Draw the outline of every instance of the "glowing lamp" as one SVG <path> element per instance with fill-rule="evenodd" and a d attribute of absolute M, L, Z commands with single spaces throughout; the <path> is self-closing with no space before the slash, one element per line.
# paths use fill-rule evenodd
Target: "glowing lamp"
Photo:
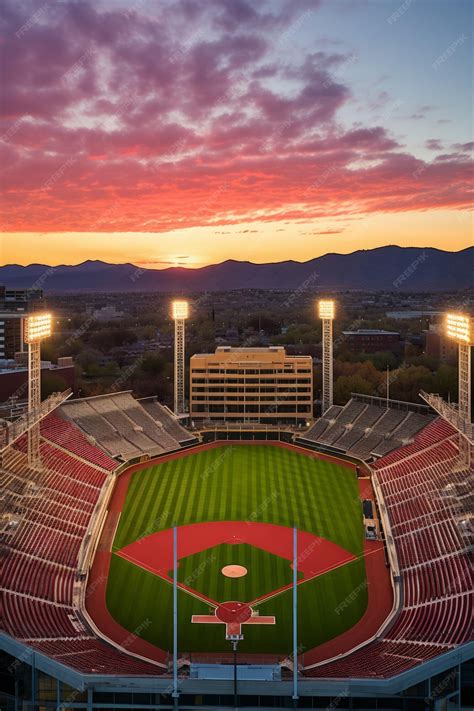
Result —
<path fill-rule="evenodd" d="M 469 316 L 462 314 L 456 314 L 448 313 L 446 317 L 446 332 L 449 337 L 452 338 L 461 344 L 467 345 L 471 345 L 473 340 L 473 319 Z"/>
<path fill-rule="evenodd" d="M 29 315 L 25 318 L 24 327 L 24 341 L 29 344 L 38 342 L 50 336 L 52 331 L 52 317 L 50 313 L 37 313 Z"/>
<path fill-rule="evenodd" d="M 187 301 L 172 301 L 172 314 L 174 320 L 180 320 L 187 319 L 189 314 L 189 306 Z"/>
<path fill-rule="evenodd" d="M 321 300 L 318 302 L 319 312 L 319 317 L 324 320 L 333 320 L 335 315 L 335 302 L 332 300 Z"/>

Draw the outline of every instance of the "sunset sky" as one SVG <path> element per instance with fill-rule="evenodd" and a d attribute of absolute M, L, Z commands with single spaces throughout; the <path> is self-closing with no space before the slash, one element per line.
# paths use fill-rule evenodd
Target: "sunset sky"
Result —
<path fill-rule="evenodd" d="M 4 0 L 0 3 L 2 68 L 0 145 L 2 176 L 0 263 L 73 264 L 92 258 L 159 268 L 177 264 L 195 267 L 231 258 L 255 261 L 307 260 L 330 251 L 347 252 L 390 244 L 462 249 L 473 244 L 472 199 L 472 68 L 473 2 L 467 0 L 103 0 L 71 2 Z"/>

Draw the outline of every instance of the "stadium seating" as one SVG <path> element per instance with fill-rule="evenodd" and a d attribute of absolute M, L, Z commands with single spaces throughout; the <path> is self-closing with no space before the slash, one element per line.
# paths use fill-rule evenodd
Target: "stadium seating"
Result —
<path fill-rule="evenodd" d="M 139 403 L 127 394 L 121 394 L 114 397 L 113 399 L 116 404 L 137 426 L 141 427 L 144 433 L 159 446 L 162 451 L 173 451 L 180 447 L 179 441 L 174 437 L 164 428 L 162 424 L 154 420 Z"/>
<path fill-rule="evenodd" d="M 194 443 L 197 439 L 181 426 L 171 412 L 154 400 L 136 401 L 129 391 L 67 402 L 59 409 L 60 416 L 75 423 L 100 447 L 111 457 L 126 461 L 145 455 L 154 456 L 178 450 L 184 445 Z"/>
<path fill-rule="evenodd" d="M 52 413 L 45 418 L 41 423 L 41 434 L 43 438 L 50 441 L 58 446 L 99 467 L 108 471 L 113 471 L 117 466 L 115 461 L 109 457 L 98 448 L 91 445 L 79 429 L 63 419 Z"/>
<path fill-rule="evenodd" d="M 189 444 L 195 441 L 195 437 L 188 432 L 185 428 L 180 425 L 178 421 L 168 409 L 155 400 L 145 400 L 138 401 L 149 415 L 154 419 L 156 423 L 160 425 L 181 445 Z"/>
<path fill-rule="evenodd" d="M 384 408 L 383 416 L 378 420 L 374 426 L 373 431 L 380 434 L 385 437 L 391 436 L 393 432 L 407 417 L 407 412 L 403 410 L 393 409 L 388 409 Z"/>
<path fill-rule="evenodd" d="M 380 434 L 373 431 L 369 432 L 345 452 L 349 455 L 363 460 L 367 460 L 371 458 L 374 451 L 380 444 L 383 440 L 380 435 Z M 397 445 L 395 442 L 390 442 L 390 449 Z"/>
<path fill-rule="evenodd" d="M 303 443 L 315 443 L 366 461 L 382 456 L 410 441 L 415 435 L 433 419 L 431 415 L 414 412 L 387 407 L 385 402 L 380 399 L 368 398 L 366 403 L 360 395 L 350 399 L 344 407 L 333 406 L 309 428 L 305 434 L 297 439 Z"/>
<path fill-rule="evenodd" d="M 143 675 L 160 673 L 160 668 L 121 652 L 91 633 L 73 603 L 73 588 L 78 579 L 78 560 L 82 544 L 112 470 L 116 463 L 93 444 L 65 416 L 54 414 L 46 417 L 41 426 L 41 454 L 43 469 L 38 472 L 29 468 L 26 455 L 26 436 L 5 451 L 0 469 L 2 525 L 0 543 L 2 549 L 3 631 L 26 644 L 84 673 Z M 469 623 L 472 607 L 472 572 L 469 556 L 469 542 L 462 524 L 471 501 L 472 473 L 460 468 L 456 431 L 442 419 L 436 419 L 412 436 L 411 442 L 383 457 L 372 466 L 382 491 L 396 549 L 403 588 L 403 605 L 397 617 L 379 638 L 350 655 L 303 671 L 306 676 L 326 678 L 360 677 L 381 678 L 403 672 L 467 641 L 470 635 Z M 137 424 L 149 439 L 154 435 L 142 413 L 156 426 L 147 410 L 119 394 L 115 396 L 112 405 Z M 345 413 L 346 425 L 338 425 L 346 439 L 360 420 L 377 424 L 392 411 L 378 414 L 365 405 Z M 171 415 L 153 401 L 148 406 L 169 436 L 173 436 L 164 424 Z M 418 412 L 390 419 L 393 432 Z M 380 438 L 368 424 L 368 432 L 354 446 Z M 183 429 L 174 420 L 168 428 Z M 84 417 L 83 402 L 79 402 L 80 417 Z M 338 422 L 340 409 L 333 414 Z"/>
<path fill-rule="evenodd" d="M 470 492 L 473 482 L 473 471 L 460 469 L 456 431 L 447 423 L 438 418 L 417 434 L 412 443 L 380 459 L 374 467 L 384 498 L 398 555 L 398 561 L 403 583 L 403 607 L 394 622 L 378 640 L 343 658 L 305 670 L 305 675 L 325 678 L 344 677 L 385 677 L 397 674 L 469 640 L 471 636 L 472 590 L 472 569 L 469 556 L 471 542 L 465 537 L 460 523 L 467 513 L 470 495 L 458 496 L 456 490 Z M 370 667 L 366 662 L 370 655 Z"/>
<path fill-rule="evenodd" d="M 2 527 L 1 533 L 2 563 L 2 630 L 31 647 L 83 672 L 134 675 L 161 674 L 161 668 L 126 654 L 93 635 L 85 625 L 73 604 L 73 589 L 77 574 L 79 552 L 101 494 L 115 463 L 97 448 L 93 447 L 74 426 L 50 414 L 42 423 L 41 430 L 46 437 L 40 444 L 42 470 L 29 469 L 26 454 L 26 437 L 21 438 L 14 447 L 5 450 L 0 471 Z"/>
<path fill-rule="evenodd" d="M 312 424 L 308 431 L 305 434 L 304 439 L 310 441 L 317 442 L 320 438 L 320 437 L 329 426 L 329 421 L 324 417 L 320 417 L 316 422 Z"/>

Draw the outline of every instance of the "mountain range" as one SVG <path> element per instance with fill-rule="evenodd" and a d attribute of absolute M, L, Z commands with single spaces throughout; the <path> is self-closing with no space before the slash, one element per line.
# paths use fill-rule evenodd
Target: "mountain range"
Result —
<path fill-rule="evenodd" d="M 202 291 L 223 291 L 241 289 L 279 289 L 283 290 L 312 289 L 378 290 L 399 291 L 442 291 L 471 288 L 474 284 L 474 246 L 454 253 L 431 248 L 387 246 L 368 250 L 361 250 L 348 254 L 330 253 L 305 262 L 287 261 L 261 264 L 232 260 L 196 269 L 177 267 L 162 269 L 145 269 L 129 263 L 111 264 L 101 261 L 86 261 L 77 265 L 62 265 L 53 267 L 41 264 L 24 266 L 13 264 L 0 267 L 0 284 L 10 287 L 23 288 L 37 286 L 48 292 L 94 291 L 99 292 L 129 292 L 152 291 L 182 293 Z"/>

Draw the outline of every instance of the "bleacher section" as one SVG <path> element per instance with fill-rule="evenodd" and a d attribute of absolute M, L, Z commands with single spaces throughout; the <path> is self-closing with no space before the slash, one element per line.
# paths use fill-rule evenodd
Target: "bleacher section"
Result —
<path fill-rule="evenodd" d="M 79 429 L 55 414 L 51 414 L 41 422 L 41 434 L 44 439 L 48 440 L 81 458 L 107 471 L 112 471 L 116 468 L 117 463 L 99 449 L 91 445 L 83 434 Z"/>
<path fill-rule="evenodd" d="M 76 580 L 80 550 L 101 496 L 117 463 L 92 446 L 77 429 L 54 415 L 49 415 L 42 423 L 42 434 L 46 437 L 40 445 L 43 468 L 39 472 L 28 468 L 25 435 L 4 452 L 0 473 L 0 543 L 2 554 L 2 630 L 36 650 L 45 652 L 59 661 L 84 673 L 139 675 L 160 674 L 161 668 L 126 654 L 93 635 L 85 625 L 73 604 L 73 588 Z"/>
<path fill-rule="evenodd" d="M 431 422 L 433 417 L 426 408 L 420 412 L 403 409 L 392 403 L 388 409 L 385 402 L 378 398 L 368 398 L 365 402 L 363 396 L 354 396 L 344 407 L 333 406 L 309 428 L 307 432 L 296 440 L 304 444 L 315 444 L 367 461 L 380 457 L 410 441 L 418 431 Z"/>
<path fill-rule="evenodd" d="M 382 637 L 344 658 L 305 670 L 305 675 L 324 678 L 366 677 L 381 678 L 398 674 L 470 640 L 472 632 L 471 621 L 472 601 L 472 569 L 470 559 L 472 541 L 462 523 L 469 514 L 474 471 L 460 470 L 456 431 L 445 421 L 437 419 L 416 435 L 412 443 L 389 454 L 376 462 L 374 472 L 379 482 L 391 524 L 392 535 L 396 546 L 403 587 L 403 606 L 398 616 Z"/>
<path fill-rule="evenodd" d="M 195 441 L 195 437 L 188 432 L 185 428 L 180 425 L 178 421 L 170 410 L 153 399 L 144 399 L 137 401 L 154 420 L 159 425 L 183 446 L 191 443 Z"/>
<path fill-rule="evenodd" d="M 112 457 L 126 461 L 146 455 L 151 457 L 180 449 L 182 445 L 195 442 L 195 438 L 180 425 L 172 413 L 155 401 L 142 401 L 143 405 L 132 397 L 130 391 L 66 402 L 59 410 L 60 417 L 73 421 L 90 439 Z"/>
<path fill-rule="evenodd" d="M 310 441 L 317 442 L 323 433 L 335 420 L 338 415 L 342 410 L 342 406 L 336 406 L 332 405 L 328 410 L 323 417 L 319 418 L 315 423 L 313 423 L 305 435 L 305 439 Z"/>

